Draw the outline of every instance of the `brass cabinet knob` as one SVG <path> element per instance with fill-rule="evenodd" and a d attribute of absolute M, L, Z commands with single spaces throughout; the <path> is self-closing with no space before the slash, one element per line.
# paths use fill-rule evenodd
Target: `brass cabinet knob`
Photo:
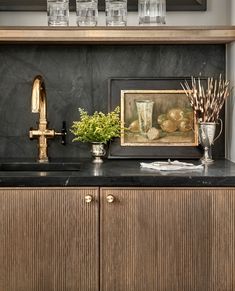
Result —
<path fill-rule="evenodd" d="M 109 203 L 113 203 L 115 199 L 116 198 L 112 195 L 108 195 L 106 198 L 107 202 Z"/>
<path fill-rule="evenodd" d="M 91 203 L 93 201 L 93 197 L 90 195 L 86 195 L 85 198 L 85 202 L 87 203 Z"/>

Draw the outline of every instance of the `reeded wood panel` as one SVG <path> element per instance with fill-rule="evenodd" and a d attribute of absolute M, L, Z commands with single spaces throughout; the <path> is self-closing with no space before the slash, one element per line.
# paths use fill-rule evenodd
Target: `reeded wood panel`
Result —
<path fill-rule="evenodd" d="M 108 291 L 226 291 L 235 291 L 235 189 L 132 189 L 124 189 L 106 188 L 101 191 L 101 291 Z M 115 197 L 114 203 L 107 203 L 106 198 L 110 194 Z"/>
<path fill-rule="evenodd" d="M 98 291 L 98 189 L 67 189 L 0 189 L 0 291 Z M 96 201 L 89 203 L 85 203 L 84 199 L 87 194 L 92 195 Z"/>

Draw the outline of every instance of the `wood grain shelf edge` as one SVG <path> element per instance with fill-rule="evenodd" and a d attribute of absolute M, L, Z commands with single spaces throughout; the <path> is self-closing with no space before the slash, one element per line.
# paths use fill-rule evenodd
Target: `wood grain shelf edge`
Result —
<path fill-rule="evenodd" d="M 93 44 L 102 43 L 107 44 L 111 43 L 124 44 L 136 44 L 141 43 L 145 44 L 156 43 L 163 43 L 176 44 L 181 43 L 190 44 L 203 43 L 207 44 L 214 43 L 229 43 L 235 41 L 235 26 L 211 27 L 189 27 L 177 27 L 142 27 L 139 26 L 135 27 L 113 28 L 101 27 L 89 28 L 67 27 L 62 28 L 40 27 L 0 27 L 0 43 L 82 43 L 88 43 Z"/>

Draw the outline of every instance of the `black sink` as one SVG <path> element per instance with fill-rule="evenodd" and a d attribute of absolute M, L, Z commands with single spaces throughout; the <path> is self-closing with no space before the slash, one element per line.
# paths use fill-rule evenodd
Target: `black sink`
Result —
<path fill-rule="evenodd" d="M 39 163 L 33 162 L 12 162 L 10 163 L 0 163 L 0 171 L 79 171 L 81 168 L 81 163 L 73 162 L 66 163 L 60 162 Z"/>

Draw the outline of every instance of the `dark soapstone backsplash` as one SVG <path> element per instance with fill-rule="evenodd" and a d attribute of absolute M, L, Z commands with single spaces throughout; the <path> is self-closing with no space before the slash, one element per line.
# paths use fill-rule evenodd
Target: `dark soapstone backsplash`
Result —
<path fill-rule="evenodd" d="M 197 76 L 201 73 L 204 76 L 217 76 L 225 73 L 225 45 L 220 45 L 0 45 L 0 157 L 33 158 L 37 156 L 37 140 L 30 141 L 28 135 L 30 127 L 37 128 L 38 114 L 31 113 L 31 92 L 32 82 L 35 75 L 40 74 L 44 77 L 47 91 L 47 101 L 49 128 L 59 130 L 61 129 L 62 121 L 66 120 L 69 129 L 73 120 L 79 120 L 78 107 L 82 107 L 92 113 L 96 110 L 107 112 L 108 104 L 108 79 L 112 77 L 166 77 Z M 88 144 L 72 143 L 72 134 L 68 132 L 67 144 L 64 148 L 60 143 L 60 139 L 56 138 L 49 141 L 49 156 L 59 158 L 77 158 L 90 156 Z M 220 150 L 215 150 L 215 155 L 224 157 L 224 144 Z"/>

